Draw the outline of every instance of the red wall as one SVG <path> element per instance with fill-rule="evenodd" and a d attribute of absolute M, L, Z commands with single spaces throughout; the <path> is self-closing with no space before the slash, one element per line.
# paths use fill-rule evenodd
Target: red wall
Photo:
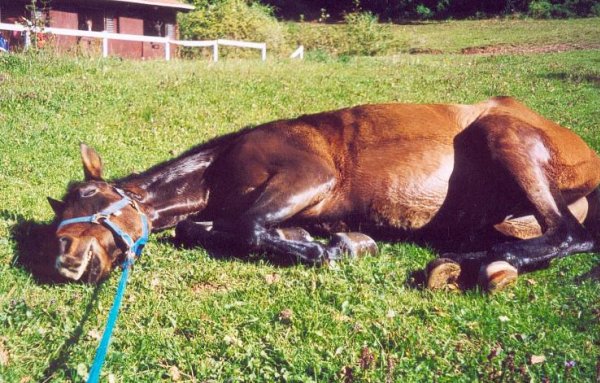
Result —
<path fill-rule="evenodd" d="M 138 35 L 144 35 L 144 19 L 148 22 L 158 19 L 165 23 L 175 23 L 176 17 L 176 10 L 163 9 L 151 7 L 134 6 L 111 4 L 109 9 L 107 3 L 98 0 L 80 1 L 58 0 L 52 2 L 49 16 L 51 27 L 70 29 L 84 28 L 81 20 L 91 15 L 94 19 L 94 30 L 102 30 L 105 26 L 98 20 L 104 20 L 105 8 L 115 17 L 115 27 L 119 33 Z M 109 40 L 109 54 L 127 58 L 164 58 L 165 52 L 164 44 L 145 43 L 116 40 Z M 101 39 L 83 38 L 59 35 L 50 37 L 55 43 L 58 51 L 78 50 L 92 54 L 102 54 L 102 43 Z M 6 1 L 0 0 L 0 8 L 2 15 L 2 22 L 13 22 L 21 16 L 30 18 L 25 8 L 26 1 L 21 0 L 11 1 L 9 6 Z M 87 5 L 84 10 L 81 6 L 82 2 Z M 4 36 L 9 36 L 10 32 L 3 32 Z M 12 45 L 19 40 L 18 35 L 15 40 Z"/>
<path fill-rule="evenodd" d="M 50 10 L 50 15 L 51 25 L 56 27 L 70 29 L 78 29 L 78 15 L 75 11 L 57 10 Z M 54 38 L 57 50 L 61 51 L 65 51 L 73 49 L 78 40 L 76 37 L 55 35 Z"/>
<path fill-rule="evenodd" d="M 126 58 L 141 58 L 143 53 L 142 42 L 134 42 L 118 40 L 109 40 L 109 55 L 115 55 Z M 143 35 L 143 19 L 139 18 L 121 16 L 118 17 L 119 33 L 128 34 Z"/>

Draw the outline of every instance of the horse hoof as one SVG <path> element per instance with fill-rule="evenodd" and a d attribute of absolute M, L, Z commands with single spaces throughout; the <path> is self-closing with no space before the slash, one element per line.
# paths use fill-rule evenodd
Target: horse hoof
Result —
<path fill-rule="evenodd" d="M 459 290 L 460 288 L 458 281 L 461 273 L 461 267 L 459 263 L 447 258 L 439 258 L 429 263 L 427 270 L 427 288 L 431 290 Z"/>
<path fill-rule="evenodd" d="M 367 255 L 375 256 L 378 252 L 378 246 L 372 238 L 364 234 L 355 232 L 349 233 L 337 233 L 332 236 L 329 246 L 333 247 L 337 247 L 341 249 L 343 253 L 347 254 L 351 258 L 356 258 Z"/>
<path fill-rule="evenodd" d="M 305 229 L 297 227 L 293 227 L 289 228 L 279 228 L 275 230 L 278 236 L 282 239 L 294 241 L 302 241 L 309 242 L 314 241 L 312 237 Z"/>
<path fill-rule="evenodd" d="M 495 261 L 487 265 L 482 265 L 479 274 L 479 284 L 484 288 L 490 292 L 494 292 L 502 290 L 507 287 L 512 285 L 517 281 L 518 275 L 518 270 L 507 262 L 505 261 Z"/>

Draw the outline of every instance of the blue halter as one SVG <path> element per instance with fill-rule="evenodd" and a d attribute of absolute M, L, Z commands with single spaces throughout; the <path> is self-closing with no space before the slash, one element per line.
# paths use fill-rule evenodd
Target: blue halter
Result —
<path fill-rule="evenodd" d="M 110 205 L 105 209 L 93 215 L 68 219 L 62 221 L 59 225 L 57 230 L 67 225 L 78 223 L 85 223 L 102 224 L 112 231 L 114 236 L 120 238 L 127 247 L 125 260 L 122 265 L 123 271 L 119 284 L 113 305 L 110 310 L 105 329 L 95 355 L 93 363 L 90 369 L 87 382 L 90 383 L 98 383 L 114 326 L 118 317 L 119 309 L 125 289 L 130 270 L 136 257 L 140 256 L 143 248 L 148 239 L 149 229 L 147 218 L 141 211 L 136 202 L 132 200 L 120 189 L 114 188 L 117 193 L 121 195 L 122 199 Z M 124 208 L 129 205 L 133 207 L 139 214 L 142 225 L 142 236 L 134 242 L 130 235 L 125 232 L 115 223 L 110 220 L 110 216 L 117 214 Z"/>
<path fill-rule="evenodd" d="M 126 245 L 127 249 L 125 253 L 126 257 L 122 267 L 127 267 L 133 263 L 134 257 L 139 257 L 144 246 L 147 242 L 149 234 L 149 227 L 147 217 L 140 210 L 136 202 L 131 199 L 120 188 L 113 188 L 123 199 L 113 203 L 106 208 L 99 212 L 89 216 L 78 217 L 64 220 L 59 223 L 57 230 L 65 226 L 78 223 L 87 223 L 100 224 L 110 229 L 114 236 L 120 239 Z M 118 225 L 110 220 L 110 217 L 118 213 L 127 206 L 132 206 L 139 214 L 142 225 L 142 235 L 134 242 L 131 236 L 127 233 Z"/>

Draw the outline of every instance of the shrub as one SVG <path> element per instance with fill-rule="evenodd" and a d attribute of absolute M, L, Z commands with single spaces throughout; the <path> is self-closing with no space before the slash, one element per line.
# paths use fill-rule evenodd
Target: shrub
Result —
<path fill-rule="evenodd" d="M 369 12 L 356 12 L 350 13 L 345 16 L 347 40 L 345 45 L 346 49 L 343 50 L 342 54 L 357 55 L 373 55 L 385 51 L 386 47 L 387 34 L 383 26 L 379 24 L 377 16 Z"/>
<path fill-rule="evenodd" d="M 420 19 L 428 19 L 432 18 L 433 14 L 432 10 L 426 6 L 422 4 L 418 4 L 416 8 L 416 12 Z"/>
<path fill-rule="evenodd" d="M 545 0 L 533 0 L 529 5 L 529 15 L 535 18 L 546 19 L 552 16 L 553 5 Z"/>
<path fill-rule="evenodd" d="M 197 10 L 180 16 L 179 23 L 182 38 L 188 40 L 210 40 L 219 38 L 261 42 L 266 42 L 270 53 L 276 53 L 283 49 L 284 43 L 284 36 L 282 28 L 273 15 L 270 7 L 256 3 L 250 4 L 243 0 L 223 0 L 218 2 L 202 1 L 196 3 Z M 235 52 L 237 56 L 251 54 L 246 51 L 239 50 Z M 198 54 L 191 50 L 192 54 Z M 227 51 L 223 52 L 227 55 Z"/>
<path fill-rule="evenodd" d="M 292 45 L 301 43 L 309 51 L 319 51 L 320 55 L 327 54 L 335 56 L 354 55 L 379 55 L 388 53 L 391 47 L 392 37 L 388 26 L 379 23 L 377 16 L 369 12 L 352 12 L 344 16 L 345 23 L 334 25 L 308 24 L 302 23 L 288 25 L 288 39 Z"/>

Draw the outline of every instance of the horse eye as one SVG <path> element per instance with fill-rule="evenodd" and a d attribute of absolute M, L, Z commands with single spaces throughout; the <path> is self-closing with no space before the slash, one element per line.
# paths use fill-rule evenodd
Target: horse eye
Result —
<path fill-rule="evenodd" d="M 98 191 L 98 189 L 96 187 L 92 186 L 84 188 L 83 188 L 79 190 L 80 197 L 85 198 L 91 197 L 91 196 L 95 195 Z"/>

